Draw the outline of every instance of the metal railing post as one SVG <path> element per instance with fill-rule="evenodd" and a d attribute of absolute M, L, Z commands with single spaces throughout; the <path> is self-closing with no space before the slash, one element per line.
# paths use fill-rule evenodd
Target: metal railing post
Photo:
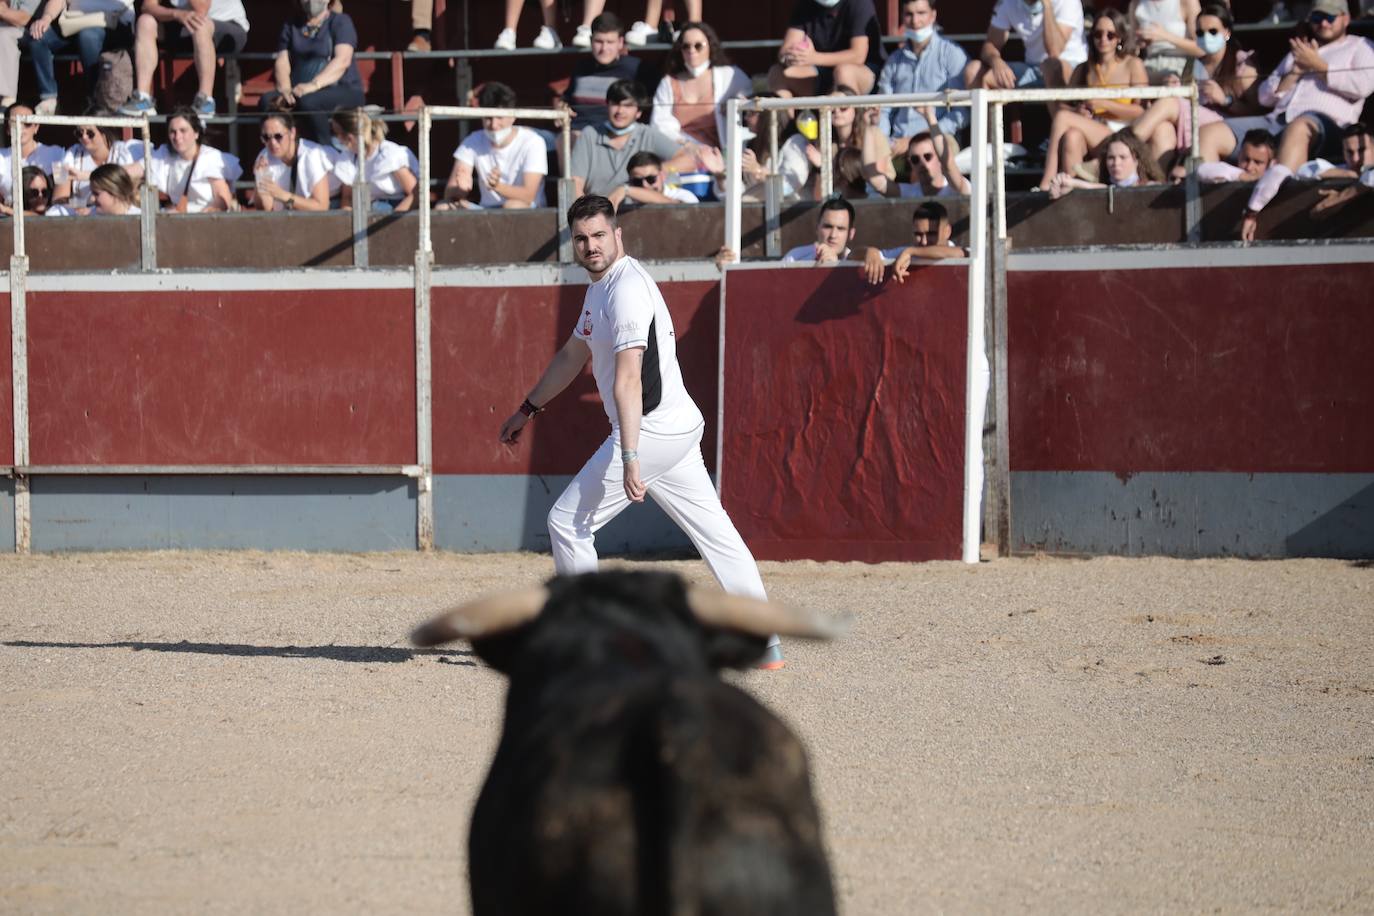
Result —
<path fill-rule="evenodd" d="M 28 416 L 27 310 L 26 299 L 28 261 L 26 250 L 22 173 L 22 119 L 14 118 L 11 124 L 11 148 L 12 194 L 14 206 L 13 253 L 10 263 L 12 406 L 13 463 L 17 468 L 30 464 Z M 25 554 L 31 552 L 32 536 L 31 492 L 27 475 L 15 471 L 14 522 L 15 553 Z"/>
<path fill-rule="evenodd" d="M 978 382 L 980 357 L 985 358 L 985 293 L 988 270 L 988 102 L 983 90 L 973 90 L 971 116 L 973 157 L 969 209 L 970 237 L 970 259 L 968 274 L 965 422 L 965 448 L 962 559 L 966 563 L 978 563 L 980 556 L 982 487 L 975 483 L 983 474 L 982 423 L 977 420 L 982 416 L 987 392 Z"/>
<path fill-rule="evenodd" d="M 741 100 L 731 99 L 727 100 L 726 137 L 726 203 L 725 208 L 724 247 L 733 251 L 737 258 L 744 258 L 741 248 L 742 230 L 742 185 L 741 164 L 742 152 L 739 137 L 739 120 Z"/>
<path fill-rule="evenodd" d="M 564 173 L 557 182 L 558 210 L 556 217 L 559 242 L 559 262 L 564 263 L 572 263 L 574 259 L 570 227 L 567 217 L 568 210 L 575 201 L 576 191 L 576 181 L 566 173 L 571 157 L 571 114 L 564 112 L 564 116 L 560 122 L 559 147 Z"/>
<path fill-rule="evenodd" d="M 821 197 L 829 197 L 833 192 L 833 147 L 832 108 L 824 106 L 821 110 L 819 121 L 819 148 L 822 161 L 820 178 L 821 184 Z M 855 118 L 863 115 L 856 110 Z"/>
<path fill-rule="evenodd" d="M 1201 191 L 1197 170 L 1201 162 L 1199 117 L 1200 111 L 1200 100 L 1197 85 L 1193 83 L 1189 100 L 1191 119 L 1190 155 L 1187 169 L 1185 215 L 1187 230 L 1187 241 L 1191 244 L 1199 244 L 1202 240 L 1202 214 Z"/>
<path fill-rule="evenodd" d="M 365 175 L 367 155 L 366 144 L 368 123 L 364 120 L 363 112 L 359 111 L 355 141 L 357 145 L 355 153 L 356 173 L 352 189 L 353 258 L 355 267 L 368 267 L 370 263 L 369 254 L 368 223 L 370 212 L 370 186 Z"/>
<path fill-rule="evenodd" d="M 157 266 L 156 216 L 158 208 L 158 196 L 150 181 L 148 172 L 153 150 L 149 120 L 146 114 L 142 116 L 141 133 L 144 146 L 144 179 L 141 185 L 140 240 L 140 268 L 145 271 L 155 270 Z"/>
<path fill-rule="evenodd" d="M 784 189 L 784 180 L 781 174 L 769 174 L 765 180 L 765 253 L 768 258 L 778 258 L 782 256 L 781 233 L 781 207 Z"/>
<path fill-rule="evenodd" d="M 421 470 L 417 480 L 417 548 L 424 552 L 434 548 L 433 453 L 432 346 L 432 314 L 431 287 L 433 260 L 431 229 L 430 184 L 431 160 L 430 156 L 431 112 L 426 106 L 420 110 L 419 136 L 420 192 L 417 202 L 420 208 L 420 237 L 414 265 L 415 294 L 416 442 L 416 461 Z"/>

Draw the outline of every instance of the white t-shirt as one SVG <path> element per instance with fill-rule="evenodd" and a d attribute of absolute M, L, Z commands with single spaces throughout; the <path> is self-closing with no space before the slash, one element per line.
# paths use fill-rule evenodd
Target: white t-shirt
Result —
<path fill-rule="evenodd" d="M 238 24 L 246 33 L 249 29 L 249 24 L 245 9 L 241 0 L 211 0 L 209 11 L 209 17 L 212 21 L 231 22 Z M 190 0 L 171 0 L 170 6 L 177 9 L 190 9 Z M 181 30 L 185 35 L 185 28 Z"/>
<path fill-rule="evenodd" d="M 665 185 L 661 193 L 670 198 L 676 203 L 687 204 L 695 204 L 700 202 L 698 197 L 685 189 L 675 186 Z M 622 211 L 645 205 L 627 195 L 618 209 Z"/>
<path fill-rule="evenodd" d="M 212 180 L 221 179 L 232 185 L 243 173 L 237 157 L 202 144 L 195 161 L 182 158 L 165 144 L 155 150 L 148 163 L 148 181 L 160 192 L 167 195 L 174 206 L 179 203 L 187 187 L 188 175 L 190 179 L 187 212 L 202 212 L 214 198 Z"/>
<path fill-rule="evenodd" d="M 619 419 L 614 398 L 615 354 L 630 347 L 644 347 L 642 381 L 645 406 L 641 422 L 641 436 L 653 438 L 677 438 L 693 434 L 705 423 L 702 414 L 684 387 L 676 355 L 675 336 L 670 315 L 657 285 L 636 259 L 623 254 L 600 279 L 589 286 L 572 336 L 587 343 L 592 353 L 593 372 L 604 407 L 614 432 L 618 434 Z"/>
<path fill-rule="evenodd" d="M 506 199 L 487 187 L 486 178 L 493 166 L 499 169 L 501 183 L 520 186 L 526 173 L 548 174 L 548 157 L 543 138 L 531 131 L 515 126 L 514 135 L 505 147 L 495 149 L 484 130 L 469 135 L 454 153 L 454 159 L 474 168 L 475 180 L 481 191 L 480 205 L 485 208 L 502 206 Z M 542 179 L 532 206 L 541 207 L 546 205 Z"/>
<path fill-rule="evenodd" d="M 1044 17 L 1043 8 L 1033 14 L 1022 0 L 999 0 L 991 19 L 992 28 L 1008 31 L 1020 37 L 1025 46 L 1025 61 L 1032 66 L 1039 66 L 1047 57 L 1043 35 Z M 1083 31 L 1084 14 L 1080 0 L 1052 0 L 1055 18 L 1061 27 L 1067 25 L 1073 27 L 1059 58 L 1072 67 L 1087 60 L 1087 51 Z"/>
<path fill-rule="evenodd" d="M 915 246 L 907 244 L 881 250 L 882 258 L 890 260 L 894 260 L 900 256 L 907 248 Z M 946 247 L 956 247 L 952 239 L 946 242 Z M 925 248 L 930 246 L 921 246 Z"/>
<path fill-rule="evenodd" d="M 315 142 L 301 138 L 298 140 L 296 182 L 292 182 L 293 169 L 265 149 L 261 151 L 254 164 L 255 175 L 260 165 L 264 166 L 271 180 L 286 191 L 307 197 L 312 196 L 311 192 L 322 179 L 329 181 L 329 196 L 334 196 L 339 188 L 339 181 L 334 171 L 336 161 L 328 150 Z"/>
<path fill-rule="evenodd" d="M 388 140 L 383 140 L 367 159 L 364 166 L 365 176 L 368 182 L 372 201 L 394 201 L 404 197 L 405 193 L 396 175 L 397 170 L 408 169 L 418 181 L 419 165 L 416 154 L 408 148 Z M 351 186 L 356 178 L 356 159 L 352 154 L 344 153 L 336 157 L 335 175 L 340 184 Z"/>
<path fill-rule="evenodd" d="M 106 164 L 114 164 L 126 166 L 144 160 L 144 149 L 142 141 L 131 140 L 129 141 L 117 141 L 113 144 Z M 99 166 L 85 148 L 78 143 L 69 148 L 62 159 L 69 170 L 76 170 L 89 173 Z M 90 191 L 89 182 L 84 180 L 72 180 L 72 192 L 68 204 L 74 209 L 90 206 Z"/>
<path fill-rule="evenodd" d="M 59 146 L 43 144 L 38 144 L 28 156 L 24 157 L 23 165 L 39 167 L 50 176 L 54 165 L 65 158 L 66 150 Z M 12 203 L 12 186 L 13 182 L 11 149 L 0 150 L 0 195 L 6 204 Z"/>
<path fill-rule="evenodd" d="M 789 250 L 782 258 L 782 263 L 795 263 L 816 262 L 816 243 L 810 243 Z M 839 260 L 849 260 L 851 249 L 846 247 L 841 254 Z"/>

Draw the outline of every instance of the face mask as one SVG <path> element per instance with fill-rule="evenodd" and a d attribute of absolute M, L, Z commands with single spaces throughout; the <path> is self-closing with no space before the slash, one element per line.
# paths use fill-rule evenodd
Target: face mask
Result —
<path fill-rule="evenodd" d="M 622 128 L 616 128 L 609 120 L 604 123 L 604 130 L 612 136 L 616 137 L 625 136 L 634 130 L 635 124 L 634 121 Z"/>
<path fill-rule="evenodd" d="M 688 67 L 692 77 L 698 77 L 707 71 L 710 67 L 709 61 L 698 66 L 692 67 Z"/>
<path fill-rule="evenodd" d="M 1135 185 L 1139 182 L 1139 177 L 1138 173 L 1134 173 L 1119 181 L 1111 182 L 1117 187 L 1129 188 Z"/>
<path fill-rule="evenodd" d="M 817 4 L 825 8 L 832 8 L 838 5 L 842 0 L 814 0 Z"/>
<path fill-rule="evenodd" d="M 300 7 L 303 13 L 309 18 L 313 18 L 324 12 L 328 5 L 329 0 L 301 0 Z"/>
<path fill-rule="evenodd" d="M 340 138 L 336 136 L 331 136 L 331 146 L 340 153 L 347 153 L 348 151 L 346 146 Z"/>
<path fill-rule="evenodd" d="M 1226 46 L 1227 42 L 1226 38 L 1219 34 L 1214 35 L 1205 33 L 1198 36 L 1198 44 L 1205 54 L 1211 55 L 1222 51 Z"/>
<path fill-rule="evenodd" d="M 1022 0 L 1023 4 L 1032 15 L 1039 15 L 1043 10 L 1043 4 L 1041 0 L 1037 0 L 1033 3 L 1026 2 Z"/>
<path fill-rule="evenodd" d="M 922 45 L 930 39 L 934 32 L 934 25 L 915 30 L 909 29 L 905 30 L 905 38 L 912 43 L 916 45 Z"/>
<path fill-rule="evenodd" d="M 513 131 L 513 126 L 509 126 L 499 130 L 484 130 L 484 132 L 493 145 L 499 146 L 505 143 L 511 135 Z"/>
<path fill-rule="evenodd" d="M 741 126 L 737 132 L 737 136 L 742 143 L 746 144 L 756 138 L 756 133 L 747 127 Z"/>

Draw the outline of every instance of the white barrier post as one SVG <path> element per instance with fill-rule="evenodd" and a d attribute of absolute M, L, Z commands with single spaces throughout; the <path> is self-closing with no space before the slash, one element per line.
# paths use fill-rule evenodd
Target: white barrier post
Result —
<path fill-rule="evenodd" d="M 981 358 L 985 359 L 984 320 L 988 246 L 988 104 L 983 90 L 973 90 L 971 115 L 973 159 L 969 209 L 970 236 L 969 240 L 970 258 L 968 273 L 965 423 L 965 448 L 962 559 L 966 563 L 979 563 L 981 540 L 981 508 L 983 469 L 982 418 L 987 394 L 980 370 Z"/>
<path fill-rule="evenodd" d="M 742 233 L 741 225 L 742 211 L 742 179 L 740 166 L 742 153 L 738 139 L 738 128 L 741 103 L 740 99 L 729 99 L 727 103 L 726 172 L 725 238 L 724 246 L 734 252 L 737 258 L 742 259 L 741 243 Z"/>

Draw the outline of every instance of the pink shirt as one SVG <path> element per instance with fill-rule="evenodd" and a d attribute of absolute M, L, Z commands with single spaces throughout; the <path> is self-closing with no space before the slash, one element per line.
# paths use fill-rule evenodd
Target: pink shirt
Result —
<path fill-rule="evenodd" d="M 1260 86 L 1257 97 L 1262 105 L 1273 107 L 1272 120 L 1284 113 L 1287 123 L 1307 112 L 1325 114 L 1342 127 L 1358 121 L 1366 97 L 1374 93 L 1374 44 L 1362 37 L 1348 35 L 1343 38 L 1318 48 L 1318 53 L 1327 63 L 1329 71 L 1325 78 L 1310 74 L 1303 75 L 1286 96 L 1280 97 L 1275 93 L 1280 82 L 1293 66 L 1292 53 L 1285 56 L 1278 67 Z"/>

